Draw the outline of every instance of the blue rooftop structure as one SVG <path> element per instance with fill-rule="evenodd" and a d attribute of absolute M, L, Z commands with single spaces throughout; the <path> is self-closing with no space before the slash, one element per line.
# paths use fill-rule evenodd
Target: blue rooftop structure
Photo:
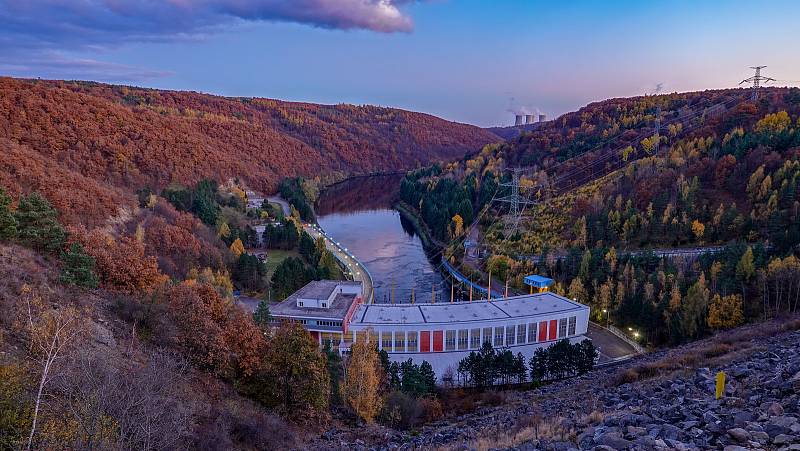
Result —
<path fill-rule="evenodd" d="M 544 291 L 548 291 L 549 287 L 554 281 L 552 279 L 538 275 L 529 275 L 524 278 L 524 284 L 531 286 L 531 292 L 535 287 L 540 292 Z"/>

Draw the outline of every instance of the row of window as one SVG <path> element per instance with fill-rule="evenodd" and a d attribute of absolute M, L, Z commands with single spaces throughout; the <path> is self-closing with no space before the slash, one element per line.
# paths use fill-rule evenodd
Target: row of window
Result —
<path fill-rule="evenodd" d="M 342 321 L 315 320 L 298 319 L 290 320 L 290 321 L 299 323 L 305 326 L 315 326 L 338 327 L 342 327 Z M 281 321 L 287 321 L 281 318 L 273 318 L 272 322 L 277 323 Z"/>
<path fill-rule="evenodd" d="M 356 333 L 356 340 L 364 340 L 368 338 L 371 342 L 378 343 L 381 348 L 389 352 L 418 352 L 468 350 L 476 350 L 480 348 L 483 342 L 488 341 L 495 347 L 503 347 L 548 341 L 564 338 L 576 335 L 577 317 L 572 317 L 540 322 L 494 327 L 437 331 L 383 331 L 379 334 L 373 331 L 369 331 L 369 338 L 366 331 L 360 331 Z M 344 335 L 343 339 L 346 345 L 352 344 L 353 337 L 351 333 Z"/>

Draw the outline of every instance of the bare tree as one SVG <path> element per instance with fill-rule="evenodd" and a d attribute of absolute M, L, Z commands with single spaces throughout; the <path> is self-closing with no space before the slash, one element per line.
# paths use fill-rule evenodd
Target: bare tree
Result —
<path fill-rule="evenodd" d="M 194 412 L 193 407 L 183 394 L 188 368 L 187 362 L 175 354 L 163 351 L 156 351 L 150 355 L 146 364 L 129 372 L 125 378 L 125 382 L 113 407 L 111 413 L 117 422 L 120 439 L 124 448 L 140 450 L 158 450 L 178 448 L 190 435 Z"/>
<path fill-rule="evenodd" d="M 27 444 L 27 450 L 31 449 L 45 390 L 52 377 L 56 363 L 63 358 L 72 344 L 82 334 L 83 328 L 78 313 L 74 307 L 68 306 L 63 306 L 57 309 L 46 305 L 42 298 L 27 285 L 23 285 L 22 293 L 27 309 L 25 327 L 29 344 L 29 354 L 41 372 L 35 398 L 32 422 Z"/>
<path fill-rule="evenodd" d="M 149 356 L 147 364 L 131 366 L 129 361 L 121 360 L 97 351 L 85 350 L 70 362 L 54 383 L 57 407 L 61 407 L 62 418 L 78 428 L 72 439 L 72 449 L 91 449 L 106 448 L 140 450 L 159 450 L 183 448 L 184 442 L 190 434 L 193 410 L 191 404 L 182 393 L 187 366 L 183 360 L 164 352 L 155 352 Z"/>

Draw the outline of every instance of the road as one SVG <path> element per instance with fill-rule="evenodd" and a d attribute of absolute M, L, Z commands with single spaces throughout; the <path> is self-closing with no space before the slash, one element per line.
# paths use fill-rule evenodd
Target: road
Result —
<path fill-rule="evenodd" d="M 597 347 L 600 354 L 598 363 L 602 363 L 634 355 L 636 354 L 636 350 L 629 344 L 606 329 L 590 322 L 586 336 L 592 340 L 593 344 Z"/>
<path fill-rule="evenodd" d="M 291 215 L 291 209 L 289 203 L 281 197 L 277 195 L 273 196 L 268 196 L 267 199 L 269 202 L 278 204 L 282 207 L 284 215 L 287 217 Z"/>
<path fill-rule="evenodd" d="M 679 248 L 666 248 L 647 250 L 618 250 L 617 255 L 635 256 L 644 255 L 651 252 L 657 257 L 666 257 L 673 258 L 677 257 L 688 258 L 695 258 L 704 254 L 714 254 L 724 251 L 725 246 L 707 246 L 703 247 Z M 525 260 L 537 264 L 541 263 L 543 256 L 539 255 L 523 255 L 515 258 Z M 552 257 L 556 260 L 562 260 L 567 258 L 567 255 L 556 255 Z"/>
<path fill-rule="evenodd" d="M 371 303 L 373 295 L 373 285 L 370 273 L 364 265 L 344 247 L 337 243 L 333 238 L 329 236 L 316 224 L 303 223 L 303 229 L 315 240 L 321 236 L 325 239 L 326 246 L 343 265 L 349 270 L 353 280 L 362 282 L 363 298 L 365 303 Z M 267 196 L 268 201 L 274 203 L 280 204 L 286 217 L 291 216 L 291 208 L 288 202 L 278 195 Z"/>
<path fill-rule="evenodd" d="M 364 265 L 344 247 L 329 236 L 317 225 L 313 224 L 304 224 L 304 230 L 315 240 L 321 236 L 324 238 L 327 249 L 331 251 L 338 260 L 349 270 L 353 280 L 362 282 L 363 297 L 364 303 L 372 303 L 373 299 L 373 285 L 370 273 Z"/>

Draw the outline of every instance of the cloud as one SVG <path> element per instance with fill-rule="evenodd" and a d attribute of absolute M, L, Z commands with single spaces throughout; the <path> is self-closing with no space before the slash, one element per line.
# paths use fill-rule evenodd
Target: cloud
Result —
<path fill-rule="evenodd" d="M 415 2 L 413 0 L 0 0 L 0 42 L 15 43 L 25 46 L 107 47 L 133 41 L 152 41 L 182 39 L 213 33 L 240 22 L 291 22 L 323 28 L 348 30 L 360 29 L 386 33 L 397 32 L 409 32 L 413 30 L 413 21 L 399 9 L 401 5 Z"/>
<path fill-rule="evenodd" d="M 124 81 L 133 82 L 141 82 L 173 75 L 169 72 L 159 71 L 122 64 L 106 62 L 88 58 L 80 58 L 72 57 L 56 52 L 42 52 L 27 58 L 12 60 L 0 57 L 0 73 L 13 76 L 28 77 L 33 76 L 56 79 L 89 79 L 97 81 L 112 82 Z"/>
<path fill-rule="evenodd" d="M 76 77 L 109 80 L 126 80 L 137 81 L 164 76 L 164 73 L 90 59 L 68 57 L 72 53 L 102 53 L 134 42 L 169 42 L 201 39 L 244 23 L 273 22 L 289 22 L 327 29 L 350 30 L 365 30 L 382 33 L 409 32 L 413 31 L 413 20 L 401 10 L 401 6 L 425 0 L 0 0 L 0 72 L 13 75 L 58 77 Z"/>

